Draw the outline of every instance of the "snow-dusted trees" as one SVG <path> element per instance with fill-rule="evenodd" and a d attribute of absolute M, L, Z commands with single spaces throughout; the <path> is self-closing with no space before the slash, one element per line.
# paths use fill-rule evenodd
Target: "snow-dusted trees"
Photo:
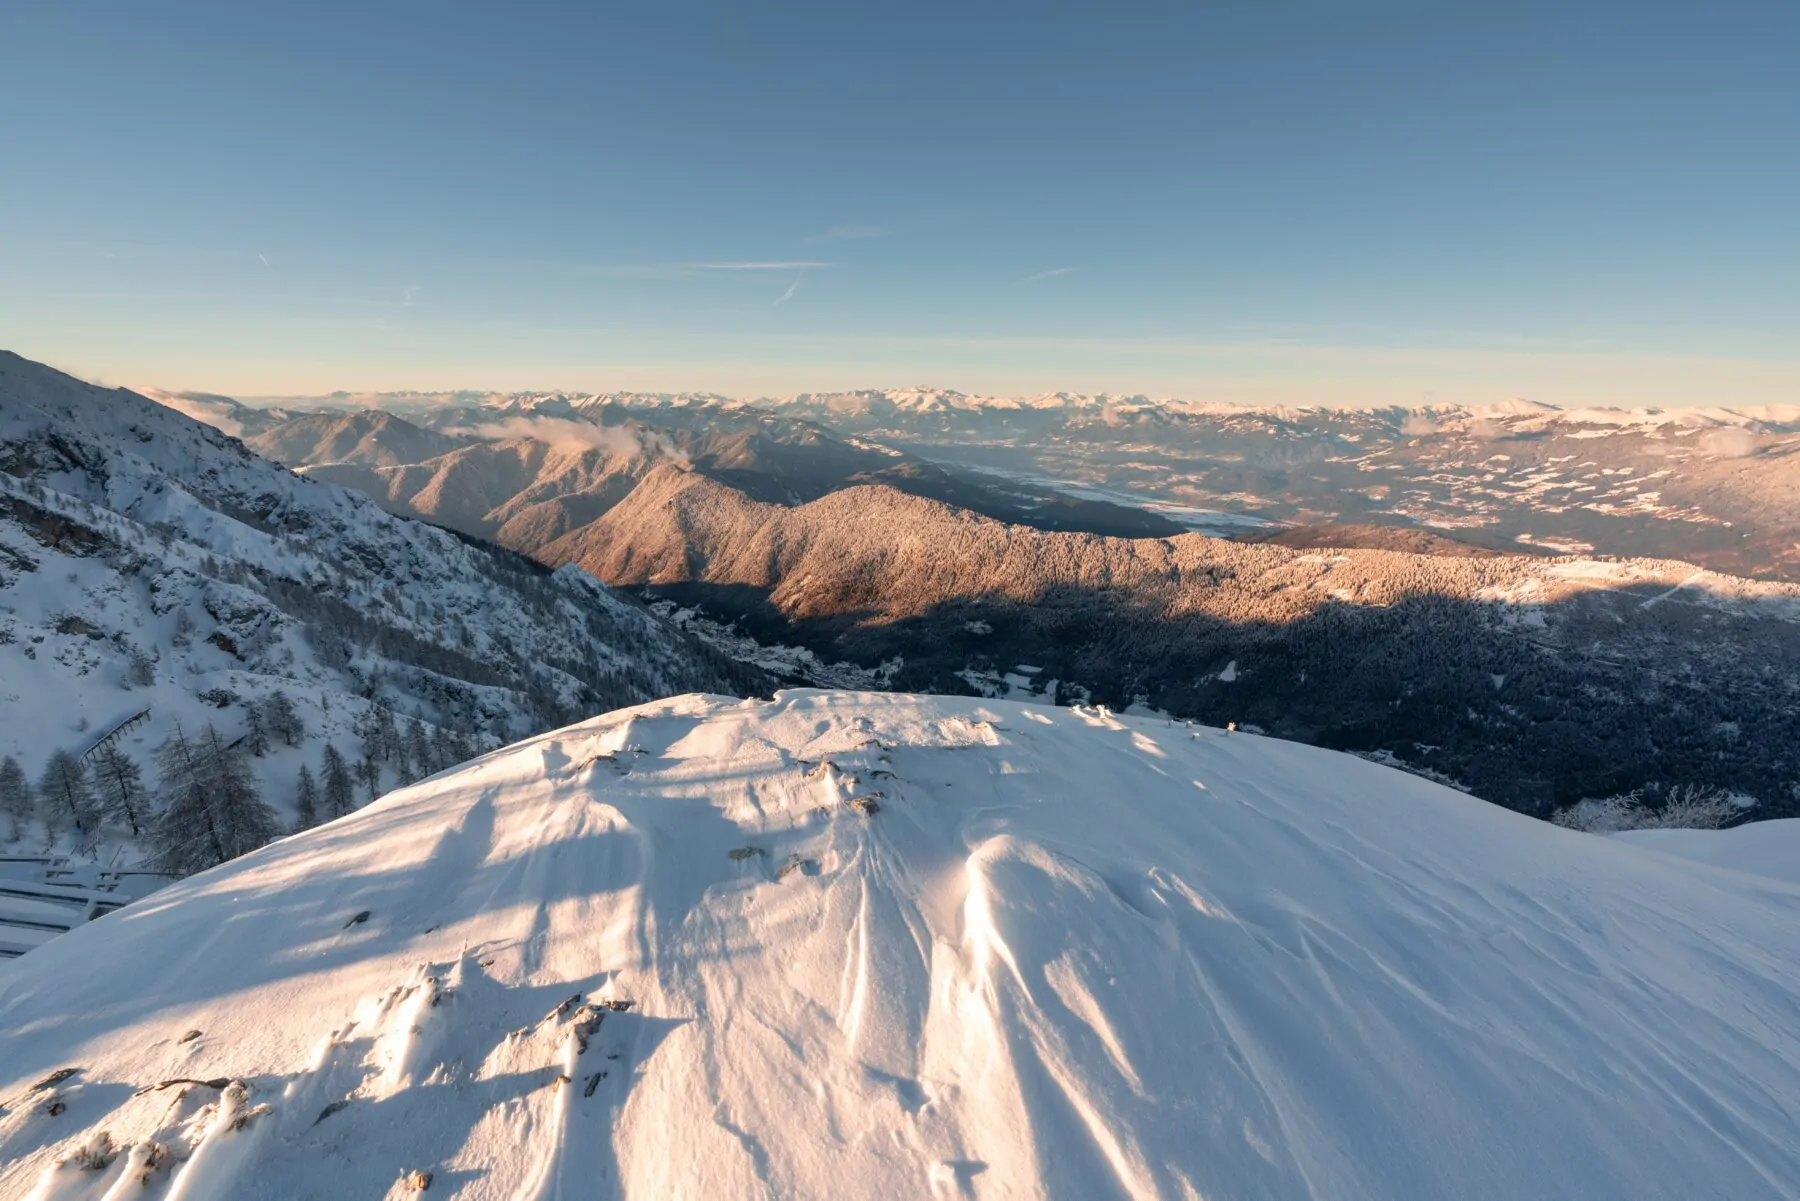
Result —
<path fill-rule="evenodd" d="M 113 742 L 107 742 L 94 755 L 94 782 L 99 795 L 99 809 L 104 816 L 127 825 L 134 836 L 140 835 L 149 815 L 149 799 L 142 782 L 142 773 L 138 763 Z"/>
<path fill-rule="evenodd" d="M 322 760 L 324 816 L 329 821 L 343 816 L 354 809 L 353 782 L 348 763 L 334 745 L 327 744 Z"/>
<path fill-rule="evenodd" d="M 159 776 L 166 806 L 153 833 L 162 869 L 183 875 L 204 870 L 262 846 L 280 833 L 274 813 L 261 797 L 241 753 L 228 745 L 210 723 L 197 739 L 188 739 L 179 726 L 158 752 Z"/>
<path fill-rule="evenodd" d="M 24 771 L 12 756 L 0 759 L 0 815 L 4 815 L 9 823 L 9 841 L 18 841 L 23 835 L 26 827 L 36 814 L 36 798 Z"/>
<path fill-rule="evenodd" d="M 358 719 L 357 726 L 360 742 L 361 757 L 365 760 L 381 763 L 392 759 L 400 749 L 401 743 L 392 710 L 381 704 L 372 704 Z"/>
<path fill-rule="evenodd" d="M 1552 820 L 1558 825 L 1587 832 L 1606 833 L 1646 829 L 1717 829 L 1743 817 L 1745 810 L 1721 789 L 1685 784 L 1671 789 L 1659 806 L 1645 800 L 1641 790 L 1599 799 L 1588 799 L 1554 813 Z"/>
<path fill-rule="evenodd" d="M 382 767 L 378 760 L 365 756 L 357 762 L 354 769 L 357 778 L 368 791 L 368 798 L 371 802 L 381 794 Z"/>
<path fill-rule="evenodd" d="M 262 704 L 252 700 L 246 706 L 246 731 L 241 745 L 250 754 L 259 758 L 267 754 L 270 748 L 269 736 Z"/>
<path fill-rule="evenodd" d="M 457 755 L 450 733 L 443 726 L 437 726 L 432 729 L 430 740 L 430 751 L 435 771 L 442 771 L 462 761 Z"/>
<path fill-rule="evenodd" d="M 313 776 L 309 768 L 303 764 L 300 768 L 296 782 L 295 794 L 296 816 L 293 829 L 297 832 L 308 829 L 318 824 L 319 792 Z"/>
<path fill-rule="evenodd" d="M 408 767 L 406 774 L 409 779 L 419 779 L 441 770 L 434 756 L 422 721 L 414 720 L 408 724 L 404 744 L 404 757 Z"/>
<path fill-rule="evenodd" d="M 60 829 L 66 821 L 77 833 L 86 834 L 93 823 L 94 804 L 91 783 L 87 767 L 80 758 L 68 750 L 60 748 L 51 754 L 40 780 L 39 789 L 42 805 L 41 815 L 50 829 Z"/>
<path fill-rule="evenodd" d="M 127 662 L 124 674 L 124 681 L 127 687 L 149 687 L 155 683 L 155 675 L 158 659 L 154 652 L 137 646 L 131 646 L 127 653 Z"/>
<path fill-rule="evenodd" d="M 305 725 L 292 699 L 285 691 L 277 690 L 268 697 L 262 708 L 262 718 L 270 736 L 277 739 L 290 748 L 298 746 L 305 733 Z"/>

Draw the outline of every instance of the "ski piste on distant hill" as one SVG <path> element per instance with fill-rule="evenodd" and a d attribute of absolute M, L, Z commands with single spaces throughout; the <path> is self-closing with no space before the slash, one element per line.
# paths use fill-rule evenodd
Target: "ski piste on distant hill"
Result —
<path fill-rule="evenodd" d="M 1292 1198 L 1642 1201 L 1800 1197 L 1800 1035 L 1792 1018 L 1800 973 L 1800 841 L 1787 821 L 1758 828 L 1791 851 L 1787 869 L 1733 863 L 1731 835 L 1689 833 L 1670 850 L 1562 830 L 1357 758 L 1251 735 L 1083 709 L 908 695 L 793 692 L 762 702 L 693 696 L 644 705 L 535 737 L 181 884 L 50 944 L 0 975 L 0 1198 L 326 1198 L 428 1195 L 470 1198 Z"/>
<path fill-rule="evenodd" d="M 117 740 L 156 785 L 149 752 L 179 726 L 195 737 L 211 722 L 228 741 L 246 735 L 252 707 L 282 691 L 292 700 L 305 732 L 292 742 L 277 736 L 253 763 L 265 798 L 291 820 L 299 767 L 320 775 L 320 756 L 329 744 L 355 764 L 361 752 L 358 725 L 382 709 L 425 750 L 403 769 L 393 753 L 378 756 L 376 790 L 449 766 L 445 734 L 491 746 L 616 705 L 696 688 L 733 692 L 758 687 L 756 672 L 733 664 L 580 571 L 552 572 L 515 555 L 383 511 L 359 494 L 296 476 L 208 426 L 130 391 L 102 389 L 0 351 L 0 756 L 14 756 L 34 781 L 52 750 L 84 755 L 123 718 L 140 716 Z M 31 824 L 6 851 L 80 850 L 105 862 L 132 862 L 144 848 L 121 822 L 75 832 L 66 822 L 57 834 Z"/>

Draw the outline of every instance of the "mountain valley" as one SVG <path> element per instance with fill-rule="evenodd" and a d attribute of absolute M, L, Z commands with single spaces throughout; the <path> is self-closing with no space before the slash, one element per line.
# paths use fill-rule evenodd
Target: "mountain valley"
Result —
<path fill-rule="evenodd" d="M 237 416 L 252 445 L 312 476 L 363 490 L 387 508 L 498 542 L 553 569 L 571 566 L 641 595 L 719 649 L 791 682 L 1092 700 L 1218 723 L 1229 721 L 1395 763 L 1539 817 L 1595 797 L 1702 787 L 1736 797 L 1747 816 L 1800 813 L 1800 586 L 1734 577 L 1681 561 L 1552 553 L 1542 515 L 1612 521 L 1633 504 L 1649 530 L 1728 527 L 1671 514 L 1634 469 L 1598 465 L 1622 452 L 1768 472 L 1775 501 L 1800 428 L 1787 414 L 1565 415 L 1530 405 L 1492 412 L 1230 412 L 1073 398 L 999 403 L 940 393 L 885 393 L 743 404 L 709 396 L 406 397 L 388 410 L 302 410 L 293 399 L 271 417 Z M 1440 473 L 1444 455 L 1486 456 L 1492 525 L 1444 523 L 1356 524 L 1370 513 L 1333 511 L 1325 524 L 1272 524 L 1317 510 L 1269 502 L 1220 524 L 1156 503 L 1144 509 L 933 465 L 877 438 L 917 447 L 924 428 L 973 454 L 1005 443 L 1055 448 L 1079 436 L 1110 472 L 1109 439 L 1144 438 L 1146 422 L 1178 452 L 1286 462 L 1289 476 L 1323 489 L 1346 470 L 1362 480 Z M 1557 504 L 1551 449 L 1586 447 L 1585 474 L 1611 481 L 1578 506 Z M 1746 438 L 1746 454 L 1707 458 L 1706 446 Z M 1188 527 L 1209 522 L 1235 537 L 1221 540 Z M 1541 531 L 1502 540 L 1500 526 Z"/>

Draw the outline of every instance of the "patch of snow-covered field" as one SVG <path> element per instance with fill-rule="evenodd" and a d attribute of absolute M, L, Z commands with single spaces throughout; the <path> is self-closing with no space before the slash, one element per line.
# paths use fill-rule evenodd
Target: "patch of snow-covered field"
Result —
<path fill-rule="evenodd" d="M 1764 1198 L 1800 1196 L 1800 888 L 1791 882 L 1550 826 L 1358 758 L 1246 734 L 1001 700 L 790 691 L 767 703 L 692 696 L 631 708 L 528 740 L 177 885 L 48 944 L 0 974 L 0 1198 L 355 1198 L 428 1194 L 472 1198 L 1007 1197 L 1126 1198 Z"/>

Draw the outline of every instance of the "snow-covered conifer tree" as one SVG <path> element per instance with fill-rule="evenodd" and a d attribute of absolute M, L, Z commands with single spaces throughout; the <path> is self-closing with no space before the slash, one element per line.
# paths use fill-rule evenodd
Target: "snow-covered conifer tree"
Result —
<path fill-rule="evenodd" d="M 64 822 L 71 823 L 77 833 L 87 834 L 94 821 L 94 804 L 90 777 L 86 766 L 80 758 L 68 750 L 59 748 L 50 755 L 39 784 L 43 818 L 54 828 L 60 828 Z"/>
<path fill-rule="evenodd" d="M 285 691 L 277 690 L 268 697 L 263 708 L 263 719 L 269 734 L 290 747 L 298 746 L 305 733 L 305 725 L 291 698 Z"/>
<path fill-rule="evenodd" d="M 23 836 L 25 829 L 36 815 L 36 799 L 26 774 L 13 757 L 7 756 L 0 760 L 0 814 L 4 814 L 10 822 L 8 840 L 16 842 Z"/>
<path fill-rule="evenodd" d="M 334 745 L 328 744 L 323 754 L 323 787 L 324 815 L 327 820 L 342 817 L 354 808 L 353 781 L 348 763 Z"/>
<path fill-rule="evenodd" d="M 228 746 L 215 727 L 209 724 L 198 739 L 189 740 L 179 728 L 158 752 L 159 774 L 167 802 L 154 834 L 163 870 L 188 875 L 242 855 L 272 840 L 280 832 L 273 810 L 263 801 L 240 750 Z"/>
<path fill-rule="evenodd" d="M 100 810 L 106 817 L 126 824 L 134 836 L 140 835 L 149 815 L 149 797 L 143 785 L 141 768 L 135 760 L 115 743 L 109 742 L 94 754 L 94 781 L 99 794 Z"/>
<path fill-rule="evenodd" d="M 303 764 L 299 769 L 295 792 L 296 806 L 295 833 L 318 825 L 319 817 L 318 809 L 319 801 L 318 789 L 310 769 Z"/>

